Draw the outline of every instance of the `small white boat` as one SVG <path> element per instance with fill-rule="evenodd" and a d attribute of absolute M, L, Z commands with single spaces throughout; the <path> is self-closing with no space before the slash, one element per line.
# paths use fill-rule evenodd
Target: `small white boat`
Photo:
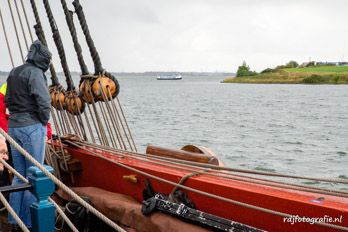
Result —
<path fill-rule="evenodd" d="M 181 80 L 182 78 L 182 76 L 180 75 L 176 75 L 172 74 L 174 75 L 159 75 L 157 76 L 157 80 Z"/>

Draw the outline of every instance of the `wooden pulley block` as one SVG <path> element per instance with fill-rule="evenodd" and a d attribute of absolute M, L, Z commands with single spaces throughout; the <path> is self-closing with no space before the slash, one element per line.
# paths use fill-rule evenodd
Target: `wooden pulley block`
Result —
<path fill-rule="evenodd" d="M 80 84 L 79 88 L 82 99 L 87 103 L 90 104 L 93 102 L 93 97 L 91 87 L 92 84 L 91 80 L 87 79 L 86 79 Z"/>
<path fill-rule="evenodd" d="M 55 88 L 51 88 L 50 91 L 51 100 L 51 104 L 55 109 L 60 110 L 64 110 L 65 102 L 65 94 L 61 91 L 60 91 Z"/>
<path fill-rule="evenodd" d="M 117 93 L 117 89 L 116 85 L 114 81 L 108 77 L 103 75 L 103 76 L 98 77 L 94 82 L 92 86 L 92 89 L 95 99 L 99 101 L 104 101 L 103 93 L 104 91 L 104 95 L 106 98 L 106 100 L 110 100 L 110 99 L 114 98 Z M 111 97 L 110 95 L 111 93 Z"/>
<path fill-rule="evenodd" d="M 70 113 L 76 115 L 81 114 L 84 112 L 85 108 L 85 102 L 78 96 L 76 92 L 71 92 L 73 93 L 69 93 L 66 97 L 65 105 L 65 109 Z"/>

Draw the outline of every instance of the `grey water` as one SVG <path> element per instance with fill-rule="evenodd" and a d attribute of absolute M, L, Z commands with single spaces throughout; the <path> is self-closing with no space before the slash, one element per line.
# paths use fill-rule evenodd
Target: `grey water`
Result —
<path fill-rule="evenodd" d="M 140 152 L 145 152 L 146 146 L 150 144 L 179 149 L 183 146 L 189 144 L 204 146 L 210 148 L 224 161 L 225 165 L 230 167 L 265 171 L 296 175 L 348 179 L 348 85 L 313 85 L 257 84 L 229 84 L 219 83 L 225 78 L 221 76 L 183 76 L 183 80 L 167 81 L 158 81 L 155 76 L 116 75 L 122 87 L 119 97 L 135 141 Z M 311 181 L 301 181 L 301 183 L 344 190 L 348 190 L 348 186 L 318 183 Z M 78 76 L 74 76 L 76 86 L 78 82 Z"/>
<path fill-rule="evenodd" d="M 149 144 L 178 149 L 187 144 L 201 145 L 210 148 L 224 161 L 225 165 L 231 167 L 307 176 L 338 178 L 348 179 L 348 85 L 315 85 L 233 84 L 219 83 L 225 78 L 221 76 L 197 77 L 183 76 L 183 80 L 169 81 L 157 81 L 154 76 L 134 77 L 124 77 L 118 76 L 121 86 L 120 99 L 139 150 L 144 151 Z M 336 186 L 343 190 L 348 190 L 348 186 Z M 317 184 L 312 181 L 302 181 L 306 184 Z M 328 187 L 334 184 L 321 184 Z"/>

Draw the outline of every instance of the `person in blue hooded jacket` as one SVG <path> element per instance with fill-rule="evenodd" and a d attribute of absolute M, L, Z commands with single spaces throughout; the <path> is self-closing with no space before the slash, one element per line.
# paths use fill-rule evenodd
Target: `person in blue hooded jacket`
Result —
<path fill-rule="evenodd" d="M 7 79 L 7 90 L 5 98 L 6 105 L 9 110 L 10 114 L 8 122 L 8 132 L 11 137 L 40 163 L 43 165 L 45 150 L 46 126 L 50 118 L 51 100 L 47 85 L 46 77 L 44 73 L 48 70 L 52 55 L 50 51 L 39 41 L 35 41 L 30 47 L 27 57 L 26 63 L 14 68 L 10 73 Z M 10 204 L 28 228 L 32 227 L 31 223 L 30 206 L 36 199 L 28 190 L 25 191 L 10 193 Z M 11 145 L 12 156 L 14 168 L 22 175 L 27 178 L 28 176 L 28 168 L 34 165 L 22 155 L 15 147 Z M 15 185 L 23 183 L 19 178 L 15 176 L 11 185 Z M 9 221 L 16 229 L 16 222 L 10 214 Z"/>

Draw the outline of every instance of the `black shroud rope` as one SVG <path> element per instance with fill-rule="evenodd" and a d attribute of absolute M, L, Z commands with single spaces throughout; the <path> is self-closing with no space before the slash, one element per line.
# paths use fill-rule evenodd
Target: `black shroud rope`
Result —
<path fill-rule="evenodd" d="M 61 0 L 61 2 L 66 18 L 67 23 L 73 42 L 74 46 L 80 66 L 82 74 L 82 75 L 86 75 L 90 73 L 89 72 L 84 60 L 81 47 L 79 43 L 76 31 L 73 20 L 73 12 L 68 10 L 68 8 L 65 0 Z"/>
<path fill-rule="evenodd" d="M 74 0 L 73 2 L 74 8 L 75 6 L 75 11 L 77 15 L 83 32 L 85 36 L 86 40 L 88 46 L 94 63 L 95 69 L 95 74 L 98 75 L 102 73 L 104 69 L 103 69 L 98 52 L 97 51 L 91 36 L 89 30 L 83 10 L 78 0 Z"/>
<path fill-rule="evenodd" d="M 116 78 L 110 73 L 105 71 L 102 66 L 100 58 L 95 46 L 92 38 L 89 31 L 85 16 L 81 5 L 79 1 L 80 0 L 74 0 L 73 3 L 75 9 L 75 13 L 77 14 L 82 30 L 85 36 L 88 47 L 89 47 L 90 53 L 92 57 L 95 69 L 95 75 L 104 75 L 111 79 L 115 84 L 116 86 L 116 92 L 114 96 L 112 97 L 116 97 L 119 93 L 120 89 L 120 86 Z"/>
<path fill-rule="evenodd" d="M 36 5 L 35 0 L 30 0 L 32 8 L 36 22 L 36 25 L 34 25 L 35 32 L 39 40 L 47 47 L 48 47 L 47 44 L 41 22 Z M 52 84 L 54 86 L 60 86 L 60 84 L 56 74 L 55 69 L 52 63 L 50 65 L 50 69 Z"/>
<path fill-rule="evenodd" d="M 50 7 L 49 2 L 48 0 L 43 0 L 45 8 L 52 32 L 54 41 L 57 48 L 61 63 L 66 79 L 67 87 L 67 91 L 75 90 L 75 88 L 68 66 L 64 49 L 62 41 L 56 24 Z"/>

